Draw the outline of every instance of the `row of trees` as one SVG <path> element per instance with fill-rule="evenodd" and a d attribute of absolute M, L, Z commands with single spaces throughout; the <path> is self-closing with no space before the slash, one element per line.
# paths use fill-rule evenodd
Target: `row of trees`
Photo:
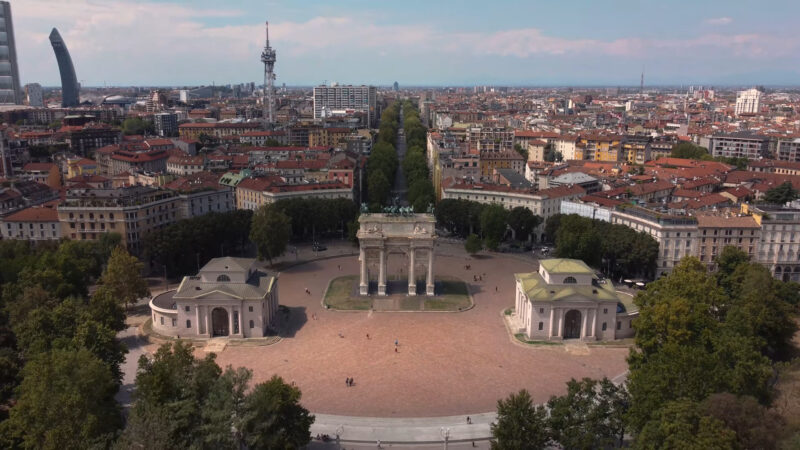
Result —
<path fill-rule="evenodd" d="M 781 361 L 791 357 L 792 339 L 797 330 L 796 316 L 800 295 L 799 285 L 775 280 L 765 267 L 749 261 L 747 255 L 734 247 L 726 247 L 716 260 L 718 271 L 710 274 L 700 261 L 692 257 L 685 258 L 669 275 L 651 284 L 634 298 L 640 314 L 634 322 L 635 344 L 628 359 L 630 373 L 626 385 L 615 386 L 607 380 L 569 381 L 566 396 L 552 398 L 545 406 L 534 406 L 524 390 L 498 402 L 498 419 L 493 428 L 493 448 L 544 448 L 555 445 L 575 449 L 608 448 L 622 445 L 622 436 L 631 436 L 634 449 L 753 449 L 797 448 L 800 434 L 791 430 L 773 401 L 775 397 L 774 380 Z"/>
<path fill-rule="evenodd" d="M 316 237 L 328 233 L 345 232 L 347 228 L 357 217 L 358 209 L 352 200 L 340 198 L 336 199 L 297 198 L 280 200 L 275 205 L 277 209 L 285 214 L 290 218 L 292 226 L 292 236 L 297 239 Z"/>
<path fill-rule="evenodd" d="M 479 236 L 481 241 L 490 249 L 496 249 L 509 232 L 516 240 L 525 241 L 529 240 L 533 237 L 534 231 L 542 222 L 542 217 L 533 214 L 527 207 L 518 207 L 508 210 L 497 204 L 488 205 L 472 201 L 455 199 L 444 199 L 437 204 L 436 213 L 437 225 L 463 238 L 473 235 Z"/>
<path fill-rule="evenodd" d="M 545 228 L 545 233 L 550 241 L 555 243 L 555 255 L 559 257 L 579 259 L 594 267 L 600 267 L 612 278 L 627 276 L 639 276 L 652 277 L 655 272 L 659 248 L 658 242 L 646 233 L 636 231 L 626 226 L 583 217 L 574 214 L 568 215 L 557 214 L 548 218 Z"/>
<path fill-rule="evenodd" d="M 121 449 L 146 448 L 155 450 L 208 448 L 212 449 L 299 449 L 310 442 L 310 427 L 315 417 L 299 404 L 301 393 L 297 388 L 286 384 L 280 377 L 274 376 L 266 382 L 251 385 L 252 372 L 248 369 L 227 367 L 224 371 L 216 364 L 214 354 L 207 355 L 204 359 L 195 359 L 191 344 L 178 342 L 173 345 L 165 344 L 150 358 L 143 355 L 140 359 L 136 380 L 135 401 L 125 429 L 115 447 Z"/>
<path fill-rule="evenodd" d="M 241 254 L 247 248 L 252 216 L 252 212 L 248 210 L 237 210 L 223 213 L 213 212 L 200 216 L 179 221 L 159 230 L 155 230 L 143 236 L 143 247 L 145 258 L 159 266 L 166 267 L 168 276 L 180 276 L 194 272 L 203 264 L 211 258 L 233 254 Z"/>
<path fill-rule="evenodd" d="M 122 423 L 119 407 L 114 399 L 122 378 L 120 366 L 127 351 L 115 334 L 125 327 L 125 304 L 148 294 L 147 285 L 141 277 L 142 264 L 119 245 L 120 235 L 108 234 L 99 242 L 64 241 L 56 247 L 25 248 L 27 242 L 0 242 L 0 251 L 10 262 L 3 272 L 3 293 L 0 315 L 0 448 L 85 448 L 93 445 L 107 447 L 113 440 Z M 97 278 L 98 286 L 90 296 L 88 288 Z"/>
<path fill-rule="evenodd" d="M 404 128 L 407 139 L 408 149 L 402 163 L 402 167 L 408 188 L 408 200 L 416 212 L 424 212 L 430 204 L 434 203 L 435 195 L 425 154 L 425 139 L 427 130 L 421 123 L 418 110 L 412 102 L 406 101 L 403 106 L 404 118 Z"/>
<path fill-rule="evenodd" d="M 367 188 L 369 204 L 372 210 L 378 210 L 382 206 L 386 204 L 389 198 L 396 171 L 399 164 L 395 146 L 399 124 L 399 116 L 400 102 L 395 102 L 382 113 L 377 141 L 373 146 L 371 153 L 367 161 Z"/>

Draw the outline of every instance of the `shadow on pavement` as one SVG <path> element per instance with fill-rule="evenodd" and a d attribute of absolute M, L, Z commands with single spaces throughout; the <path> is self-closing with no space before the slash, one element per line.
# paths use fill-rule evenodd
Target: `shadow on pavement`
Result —
<path fill-rule="evenodd" d="M 286 307 L 282 305 L 279 312 L 279 319 L 281 323 L 278 327 L 278 335 L 282 338 L 291 338 L 295 336 L 296 332 L 300 330 L 308 321 L 308 317 L 306 311 L 306 307 L 302 306 L 292 307 Z"/>

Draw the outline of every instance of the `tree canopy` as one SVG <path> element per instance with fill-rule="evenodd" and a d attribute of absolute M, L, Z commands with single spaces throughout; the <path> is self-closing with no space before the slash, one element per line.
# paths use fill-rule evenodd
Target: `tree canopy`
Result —
<path fill-rule="evenodd" d="M 135 257 L 129 254 L 124 247 L 120 246 L 113 250 L 109 259 L 106 267 L 100 279 L 100 283 L 109 290 L 111 295 L 119 301 L 125 306 L 135 303 L 140 298 L 149 295 L 149 290 L 146 282 L 141 275 L 145 265 Z"/>
<path fill-rule="evenodd" d="M 274 204 L 267 204 L 260 207 L 253 215 L 250 233 L 250 239 L 257 247 L 259 258 L 268 259 L 272 264 L 272 259 L 282 255 L 286 249 L 291 233 L 291 219 L 285 214 Z"/>
<path fill-rule="evenodd" d="M 800 198 L 800 192 L 794 188 L 791 182 L 787 181 L 778 186 L 777 186 L 766 191 L 763 200 L 766 203 L 782 205 L 786 203 Z"/>

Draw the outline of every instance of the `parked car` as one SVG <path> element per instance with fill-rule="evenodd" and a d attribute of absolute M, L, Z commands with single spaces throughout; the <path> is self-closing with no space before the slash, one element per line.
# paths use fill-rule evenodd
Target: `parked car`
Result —
<path fill-rule="evenodd" d="M 314 243 L 312 246 L 312 250 L 316 252 L 319 252 L 327 250 L 327 248 L 325 245 L 318 243 Z"/>

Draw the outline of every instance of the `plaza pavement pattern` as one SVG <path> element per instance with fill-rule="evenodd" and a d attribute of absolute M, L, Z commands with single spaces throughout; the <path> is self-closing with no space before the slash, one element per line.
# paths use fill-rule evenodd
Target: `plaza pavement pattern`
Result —
<path fill-rule="evenodd" d="M 357 256 L 344 256 L 313 261 L 289 268 L 279 275 L 279 299 L 290 311 L 281 328 L 282 340 L 276 344 L 262 347 L 228 346 L 219 352 L 217 361 L 222 366 L 245 366 L 253 370 L 253 382 L 265 381 L 275 374 L 301 388 L 303 405 L 318 416 L 311 434 L 326 433 L 332 436 L 341 424 L 344 428 L 342 440 L 364 442 L 441 442 L 441 428 L 449 425 L 451 441 L 488 438 L 488 427 L 499 399 L 523 388 L 528 390 L 536 403 L 546 402 L 551 395 L 564 394 L 569 378 L 619 378 L 627 369 L 628 348 L 592 346 L 577 352 L 563 345 L 524 346 L 514 344 L 501 316 L 502 311 L 514 304 L 514 273 L 536 270 L 536 262 L 490 253 L 479 258 L 437 255 L 434 273 L 458 277 L 468 282 L 476 307 L 460 313 L 408 312 L 343 312 L 324 309 L 321 299 L 331 278 L 358 272 Z M 387 274 L 400 276 L 407 263 L 401 255 L 391 255 Z M 349 377 L 354 378 L 355 385 L 349 388 L 344 381 Z M 470 427 L 464 420 L 468 414 L 474 420 Z M 473 275 L 483 277 L 483 281 L 473 282 Z"/>

